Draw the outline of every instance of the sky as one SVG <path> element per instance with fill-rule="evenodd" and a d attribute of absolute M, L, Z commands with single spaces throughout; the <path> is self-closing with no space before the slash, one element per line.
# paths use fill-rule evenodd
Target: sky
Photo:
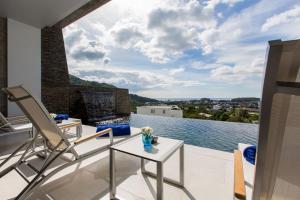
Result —
<path fill-rule="evenodd" d="M 153 98 L 199 98 L 203 97 L 218 98 L 251 97 L 260 97 L 263 78 L 268 41 L 278 39 L 287 40 L 300 39 L 300 2 L 296 0 L 213 0 L 206 1 L 193 0 L 113 0 L 63 29 L 68 64 L 70 73 L 83 79 L 88 80 L 109 83 L 121 88 L 128 88 L 130 93 Z"/>

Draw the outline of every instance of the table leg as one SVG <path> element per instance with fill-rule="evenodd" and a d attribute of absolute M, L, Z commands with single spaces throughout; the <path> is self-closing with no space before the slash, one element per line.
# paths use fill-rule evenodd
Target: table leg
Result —
<path fill-rule="evenodd" d="M 116 193 L 116 176 L 115 159 L 115 153 L 113 149 L 110 149 L 110 199 L 115 199 Z"/>
<path fill-rule="evenodd" d="M 145 171 L 145 161 L 142 157 L 141 159 L 141 172 L 144 173 Z"/>
<path fill-rule="evenodd" d="M 76 135 L 77 137 L 81 137 L 82 133 L 82 125 L 81 124 L 78 126 L 76 126 Z"/>
<path fill-rule="evenodd" d="M 32 138 L 36 137 L 35 136 L 36 133 L 37 135 L 37 130 L 35 129 L 33 125 L 32 126 Z M 35 151 L 36 144 L 34 142 L 32 145 L 32 150 Z"/>
<path fill-rule="evenodd" d="M 157 200 L 163 200 L 163 163 L 161 162 L 157 162 Z"/>
<path fill-rule="evenodd" d="M 183 188 L 184 184 L 184 145 L 182 145 L 180 149 L 180 184 Z"/>
<path fill-rule="evenodd" d="M 79 126 L 76 126 L 76 137 L 80 137 L 79 134 Z"/>

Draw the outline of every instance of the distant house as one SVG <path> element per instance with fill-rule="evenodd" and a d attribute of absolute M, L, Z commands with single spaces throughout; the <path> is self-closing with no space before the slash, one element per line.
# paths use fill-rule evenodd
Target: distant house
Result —
<path fill-rule="evenodd" d="M 221 109 L 223 107 L 221 105 L 217 104 L 215 105 L 213 105 L 212 110 L 215 110 L 216 111 Z"/>
<path fill-rule="evenodd" d="M 167 117 L 175 117 L 182 118 L 183 116 L 183 111 L 177 106 L 176 105 L 168 106 L 162 105 L 164 106 L 141 106 L 137 107 L 137 114 L 148 115 L 166 116 Z"/>

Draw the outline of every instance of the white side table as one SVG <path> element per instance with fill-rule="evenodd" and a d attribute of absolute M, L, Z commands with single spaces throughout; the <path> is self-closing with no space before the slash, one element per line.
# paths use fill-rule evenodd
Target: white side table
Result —
<path fill-rule="evenodd" d="M 116 199 L 116 172 L 115 155 L 115 151 L 123 152 L 124 153 L 141 158 L 141 169 L 144 174 L 157 178 L 157 200 L 163 200 L 163 181 L 171 183 L 179 187 L 184 188 L 184 141 L 178 140 L 161 137 L 158 138 L 158 143 L 153 146 L 150 152 L 145 151 L 142 141 L 142 134 L 110 147 L 110 199 Z M 174 154 L 180 148 L 180 159 L 179 164 L 180 180 L 178 181 L 163 177 L 163 166 L 164 162 Z M 157 168 L 157 174 L 150 172 L 145 170 L 145 159 L 151 161 L 156 162 Z"/>

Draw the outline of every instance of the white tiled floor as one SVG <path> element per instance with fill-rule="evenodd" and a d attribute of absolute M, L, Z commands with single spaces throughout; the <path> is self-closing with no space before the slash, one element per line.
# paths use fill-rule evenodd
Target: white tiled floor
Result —
<path fill-rule="evenodd" d="M 185 189 L 181 189 L 165 183 L 164 186 L 164 196 L 166 200 L 183 200 L 187 199 L 206 200 L 233 200 L 233 154 L 189 145 L 185 145 Z M 109 164 L 108 151 L 105 152 L 65 169 L 54 176 L 34 192 L 30 199 L 47 199 L 82 200 L 89 199 L 96 200 L 109 199 Z M 117 163 L 117 193 L 122 199 L 133 200 L 148 199 L 150 200 L 155 199 L 156 187 L 156 183 L 155 179 L 142 175 L 140 171 L 140 159 L 120 153 L 116 153 Z M 8 199 L 13 198 L 17 191 L 24 187 L 25 183 L 15 174 L 9 174 L 9 176 L 0 179 L 0 199 Z M 177 179 L 179 175 L 179 154 L 178 152 L 167 161 L 164 167 L 164 172 L 165 176 Z M 147 162 L 146 168 L 151 171 L 155 172 L 155 167 L 154 163 Z M 84 127 L 84 132 L 93 130 L 91 127 Z"/>

